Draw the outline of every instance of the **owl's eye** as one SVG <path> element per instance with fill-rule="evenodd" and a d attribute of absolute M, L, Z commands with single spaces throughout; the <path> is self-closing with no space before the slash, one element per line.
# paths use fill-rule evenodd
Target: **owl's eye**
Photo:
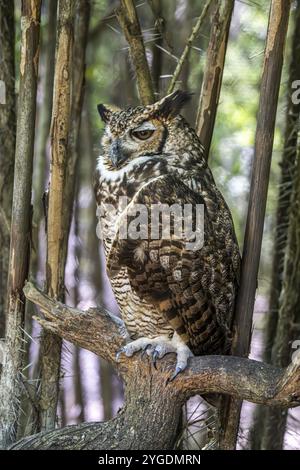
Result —
<path fill-rule="evenodd" d="M 136 138 L 140 140 L 146 140 L 152 136 L 154 132 L 155 131 L 150 129 L 146 129 L 144 130 L 140 130 L 132 131 L 131 134 L 134 138 Z"/>

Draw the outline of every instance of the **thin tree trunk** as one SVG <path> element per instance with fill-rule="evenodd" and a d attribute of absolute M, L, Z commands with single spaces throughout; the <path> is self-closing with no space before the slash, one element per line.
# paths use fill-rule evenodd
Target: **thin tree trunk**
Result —
<path fill-rule="evenodd" d="M 297 337 L 298 332 L 294 327 L 300 323 L 300 312 L 299 308 L 300 298 L 299 286 L 300 286 L 300 182 L 300 153 L 299 151 L 297 166 L 294 178 L 290 210 L 290 218 L 288 231 L 287 250 L 284 262 L 284 269 L 282 287 L 279 303 L 278 321 L 276 335 L 272 352 L 272 364 L 281 367 L 285 367 L 290 361 L 293 352 L 292 343 Z M 261 448 L 271 450 L 280 450 L 283 446 L 288 411 L 281 408 L 270 407 L 266 412 L 266 416 L 264 424 L 264 432 L 262 439 Z"/>
<path fill-rule="evenodd" d="M 155 27 L 154 34 L 158 36 L 153 45 L 152 52 L 153 59 L 152 60 L 152 73 L 154 90 L 158 98 L 159 97 L 160 87 L 160 77 L 162 73 L 163 56 L 161 48 L 160 48 L 163 44 L 163 33 L 165 26 L 165 21 L 163 17 L 163 5 L 162 0 L 151 0 L 150 4 L 153 14 L 155 18 Z"/>
<path fill-rule="evenodd" d="M 37 113 L 37 118 L 36 147 L 33 169 L 33 195 L 34 205 L 32 229 L 32 245 L 30 264 L 30 277 L 37 278 L 41 254 L 41 250 L 39 236 L 43 214 L 43 196 L 45 189 L 45 184 L 47 160 L 47 143 L 49 136 L 51 120 L 53 91 L 53 87 L 55 56 L 56 25 L 57 7 L 57 0 L 52 0 L 47 3 L 45 34 L 41 31 L 41 37 L 40 70 L 43 69 L 40 86 L 43 99 Z M 29 434 L 33 434 L 37 431 L 34 426 L 36 425 L 35 412 L 33 408 L 34 404 L 28 397 L 27 393 L 23 394 L 22 406 L 23 412 L 20 418 L 20 425 L 18 431 L 18 438 L 22 437 Z M 34 306 L 27 302 L 25 317 L 25 330 L 30 338 L 32 331 L 32 317 L 34 313 Z M 30 342 L 28 340 L 24 346 L 26 350 L 25 359 L 25 364 L 29 364 Z M 29 366 L 25 371 L 25 375 L 28 380 L 30 370 Z"/>
<path fill-rule="evenodd" d="M 13 194 L 13 181 L 14 171 L 16 119 L 15 114 L 15 52 L 14 2 L 12 1 L 0 0 L 0 109 L 0 164 L 1 168 L 0 177 L 0 244 L 1 248 L 0 283 L 0 338 L 4 337 L 5 331 L 5 310 L 7 286 L 9 257 L 10 235 L 11 213 Z"/>
<path fill-rule="evenodd" d="M 234 323 L 234 333 L 231 353 L 236 356 L 248 356 L 251 336 L 253 310 L 256 290 L 262 239 L 270 169 L 272 153 L 276 114 L 283 60 L 284 48 L 288 24 L 290 5 L 290 1 L 284 0 L 272 0 L 271 5 L 264 60 L 255 144 L 254 158 L 250 190 L 248 211 L 243 251 L 240 288 L 238 293 Z M 221 447 L 227 449 L 235 448 L 238 431 L 241 407 L 241 401 L 229 397 L 222 411 L 224 427 L 221 442 Z"/>
<path fill-rule="evenodd" d="M 68 162 L 68 148 L 71 110 L 72 49 L 73 45 L 73 30 L 74 0 L 59 0 L 57 52 L 55 69 L 53 106 L 51 130 L 51 174 L 49 194 L 49 205 L 47 229 L 47 258 L 46 281 L 48 293 L 53 297 L 59 299 L 64 299 L 64 272 L 65 262 L 63 258 L 64 244 L 69 234 L 65 231 L 64 212 L 64 192 L 66 181 L 66 174 Z M 40 409 L 40 430 L 47 430 L 55 428 L 59 381 L 61 346 L 61 338 L 47 331 L 43 331 L 41 342 L 41 384 L 39 405 Z"/>
<path fill-rule="evenodd" d="M 45 37 L 42 38 L 42 42 L 41 59 L 43 59 L 44 68 L 44 72 L 41 79 L 41 89 L 43 100 L 40 109 L 37 138 L 33 185 L 34 197 L 33 230 L 37 233 L 34 237 L 34 241 L 36 248 L 36 257 L 38 257 L 38 234 L 40 222 L 43 214 L 43 204 L 42 200 L 43 196 L 46 174 L 47 152 L 47 144 L 50 131 L 52 107 L 55 58 L 56 33 L 57 13 L 57 0 L 48 0 L 47 9 L 47 24 L 45 32 Z M 32 268 L 32 273 L 36 276 L 37 260 Z"/>
<path fill-rule="evenodd" d="M 112 408 L 113 397 L 112 378 L 113 370 L 110 364 L 102 359 L 99 362 L 99 370 L 101 386 L 101 393 L 103 408 L 104 421 L 111 420 L 113 411 Z"/>
<path fill-rule="evenodd" d="M 20 82 L 16 144 L 15 166 L 11 232 L 11 243 L 9 269 L 6 347 L 0 389 L 0 409 L 1 423 L 0 446 L 4 447 L 15 440 L 20 412 L 20 400 L 22 392 L 22 375 L 24 351 L 24 326 L 25 298 L 22 290 L 28 274 L 30 246 L 31 216 L 31 194 L 34 139 L 37 82 L 39 51 L 40 10 L 41 4 L 40 0 L 34 0 L 30 2 L 23 0 L 21 12 L 22 37 L 21 42 Z"/>
<path fill-rule="evenodd" d="M 298 127 L 300 112 L 300 104 L 292 101 L 292 96 L 293 90 L 292 83 L 300 77 L 300 1 L 298 0 L 295 15 L 295 25 L 293 37 L 291 54 L 292 54 L 289 73 L 289 81 L 287 86 L 288 94 L 286 114 L 286 120 L 284 144 L 282 159 L 280 164 L 281 172 L 276 219 L 275 236 L 273 252 L 272 275 L 270 292 L 269 311 L 265 332 L 263 361 L 271 364 L 272 354 L 272 348 L 276 333 L 278 319 L 279 299 L 282 288 L 282 284 L 284 263 L 284 255 L 286 249 L 291 196 L 293 179 L 295 168 L 295 162 L 297 154 L 297 141 Z M 253 427 L 251 431 L 251 445 L 253 449 L 260 449 L 266 409 L 262 407 L 258 407 L 255 413 Z M 278 425 L 276 425 L 276 432 L 273 427 L 272 434 L 277 433 Z"/>
<path fill-rule="evenodd" d="M 84 96 L 85 76 L 85 58 L 88 36 L 90 12 L 90 0 L 77 0 L 75 21 L 74 30 L 73 65 L 72 90 L 71 119 L 70 133 L 68 149 L 68 162 L 66 174 L 66 179 L 64 191 L 64 203 L 63 207 L 64 213 L 63 217 L 65 233 L 69 234 L 73 211 L 76 182 L 76 171 L 79 155 L 79 137 L 83 100 Z M 65 263 L 67 259 L 68 241 L 68 237 L 64 238 L 64 248 L 63 257 Z"/>
<path fill-rule="evenodd" d="M 139 95 L 142 104 L 146 105 L 154 102 L 155 100 L 152 81 L 149 66 L 147 60 L 145 48 L 140 25 L 135 6 L 133 0 L 120 0 L 120 6 L 116 11 L 117 17 L 121 27 L 122 27 L 125 37 L 129 45 L 131 58 L 136 72 L 136 76 Z"/>
<path fill-rule="evenodd" d="M 59 397 L 60 417 L 60 427 L 65 427 L 67 423 L 66 407 L 65 394 L 65 390 L 64 383 L 61 383 L 59 393 Z"/>
<path fill-rule="evenodd" d="M 73 355 L 73 370 L 74 378 L 73 382 L 75 399 L 74 400 L 75 404 L 80 410 L 77 416 L 77 423 L 79 424 L 85 421 L 85 410 L 83 393 L 82 380 L 81 368 L 80 361 L 80 353 L 81 349 L 76 346 Z"/>
<path fill-rule="evenodd" d="M 288 85 L 289 95 L 287 110 L 287 115 L 284 150 L 281 165 L 282 171 L 277 214 L 277 227 L 270 303 L 271 315 L 276 315 L 276 327 L 274 328 L 275 320 L 268 325 L 266 349 L 265 356 L 269 359 L 270 355 L 272 364 L 283 367 L 290 361 L 292 341 L 296 339 L 297 330 L 293 327 L 300 323 L 299 303 L 300 299 L 299 291 L 300 279 L 300 258 L 299 254 L 300 246 L 299 230 L 300 224 L 300 157 L 299 148 L 297 158 L 298 136 L 300 109 L 300 104 L 292 101 L 292 83 L 300 77 L 300 4 L 298 0 L 292 51 L 292 59 L 290 67 L 290 76 Z M 287 410 L 271 408 L 266 410 L 261 444 L 261 448 L 275 450 L 282 449 L 284 441 L 287 417 Z M 271 351 L 270 343 L 271 333 L 273 333 L 274 343 Z M 296 158 L 298 161 L 295 166 Z"/>
<path fill-rule="evenodd" d="M 207 51 L 206 63 L 200 96 L 196 120 L 196 131 L 205 149 L 206 158 L 208 158 L 219 100 L 221 88 L 226 52 L 231 21 L 234 5 L 234 0 L 217 0 L 215 10 L 213 17 L 209 43 Z"/>

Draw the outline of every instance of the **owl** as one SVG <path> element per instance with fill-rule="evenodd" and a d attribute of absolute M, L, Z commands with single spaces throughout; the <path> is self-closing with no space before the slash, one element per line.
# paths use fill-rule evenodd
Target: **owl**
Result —
<path fill-rule="evenodd" d="M 197 135 L 180 113 L 183 106 L 191 98 L 188 93 L 178 90 L 153 104 L 145 106 L 129 107 L 124 110 L 102 104 L 98 106 L 98 111 L 106 126 L 102 140 L 102 154 L 98 159 L 95 187 L 99 225 L 98 235 L 102 238 L 105 251 L 107 273 L 128 332 L 128 343 L 117 353 L 131 356 L 138 351 L 146 351 L 154 363 L 168 353 L 176 353 L 177 363 L 170 380 L 186 368 L 189 357 L 194 355 L 215 354 L 226 354 L 230 345 L 234 305 L 239 281 L 240 255 L 230 211 L 215 182 L 204 155 L 204 149 Z"/>

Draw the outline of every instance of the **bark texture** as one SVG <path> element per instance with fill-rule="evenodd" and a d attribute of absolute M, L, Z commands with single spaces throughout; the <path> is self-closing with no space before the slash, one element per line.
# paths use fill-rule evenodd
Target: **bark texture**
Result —
<path fill-rule="evenodd" d="M 205 356 L 192 358 L 189 363 L 189 367 L 172 382 L 167 381 L 175 365 L 175 355 L 168 355 L 157 363 L 157 370 L 151 364 L 148 357 L 143 358 L 138 354 L 130 358 L 122 356 L 117 363 L 116 354 L 126 337 L 123 321 L 104 310 L 93 309 L 83 312 L 77 309 L 68 307 L 44 294 L 28 282 L 25 291 L 26 297 L 40 307 L 43 317 L 37 319 L 45 328 L 101 356 L 113 365 L 124 380 L 126 404 L 116 418 L 104 423 L 87 423 L 77 426 L 72 426 L 24 438 L 11 448 L 16 449 L 125 449 L 173 449 L 181 416 L 182 405 L 191 395 L 213 392 L 228 394 L 254 402 L 292 407 L 300 405 L 300 356 L 288 368 L 283 369 L 248 359 L 230 356 Z"/>
<path fill-rule="evenodd" d="M 233 344 L 231 354 L 239 356 L 247 356 L 249 351 L 252 327 L 252 320 L 259 265 L 265 213 L 275 125 L 276 114 L 283 60 L 284 48 L 289 18 L 290 2 L 285 0 L 272 0 L 271 5 L 264 60 L 254 153 L 254 158 L 251 181 L 248 210 L 243 251 L 240 286 L 237 298 L 234 326 Z M 239 423 L 241 403 L 233 399 L 229 399 L 223 411 L 224 415 L 224 432 L 221 447 L 227 449 L 235 449 Z"/>
<path fill-rule="evenodd" d="M 234 0 L 217 0 L 212 22 L 212 25 L 207 53 L 206 65 L 200 95 L 199 103 L 196 120 L 196 131 L 205 149 L 206 157 L 208 158 L 220 95 L 227 45 L 232 14 L 234 6 Z"/>
<path fill-rule="evenodd" d="M 43 98 L 39 114 L 39 121 L 37 138 L 33 185 L 34 195 L 34 202 L 33 225 L 34 231 L 38 232 L 39 226 L 43 213 L 43 202 L 42 200 L 45 189 L 46 168 L 47 160 L 47 144 L 49 137 L 52 111 L 53 89 L 54 76 L 55 56 L 56 33 L 57 13 L 57 0 L 49 0 L 47 7 L 47 25 L 45 29 L 45 37 L 42 37 L 41 57 L 43 60 L 44 72 L 41 78 L 41 86 Z M 33 239 L 37 248 L 38 237 L 37 232 Z M 32 272 L 35 273 L 37 266 L 32 266 Z M 35 264 L 38 262 L 35 259 Z"/>
<path fill-rule="evenodd" d="M 291 197 L 297 152 L 297 139 L 299 123 L 300 109 L 300 104 L 292 101 L 292 96 L 293 90 L 292 86 L 293 82 L 299 78 L 300 74 L 300 1 L 298 1 L 295 13 L 295 23 L 292 41 L 291 52 L 292 57 L 290 65 L 287 97 L 286 120 L 283 152 L 280 167 L 281 171 L 276 219 L 275 234 L 273 252 L 272 273 L 269 306 L 269 311 L 266 325 L 264 343 L 264 361 L 268 363 L 272 363 L 272 347 L 275 339 L 278 319 L 279 301 L 282 285 L 284 265 L 284 256 L 286 251 L 288 231 Z M 254 424 L 251 433 L 251 443 L 253 449 L 260 449 L 262 435 L 264 431 L 265 408 L 259 407 L 256 411 L 254 418 Z M 278 431 L 281 435 L 280 426 L 272 427 L 268 426 L 271 440 Z"/>
<path fill-rule="evenodd" d="M 64 295 L 64 269 L 65 265 L 63 257 L 65 240 L 68 236 L 64 222 L 64 192 L 66 181 L 66 170 L 68 162 L 68 148 L 70 124 L 71 104 L 72 59 L 73 33 L 74 0 L 58 0 L 58 19 L 57 46 L 55 70 L 53 106 L 51 129 L 51 152 L 50 175 L 49 204 L 47 226 L 47 254 L 46 277 L 47 290 L 50 295 L 56 298 L 63 299 Z M 39 402 L 40 414 L 40 429 L 47 430 L 55 427 L 60 366 L 61 338 L 44 330 L 41 341 L 41 377 Z"/>
<path fill-rule="evenodd" d="M 282 289 L 279 301 L 279 306 L 278 321 L 275 340 L 272 351 L 272 364 L 281 367 L 286 366 L 291 359 L 292 354 L 296 351 L 293 348 L 293 341 L 297 339 L 299 330 L 300 316 L 299 308 L 300 298 L 299 286 L 300 284 L 300 180 L 300 152 L 298 158 L 297 166 L 294 179 L 293 190 L 291 199 L 290 218 L 288 233 L 287 250 L 285 258 Z M 261 445 L 262 449 L 280 450 L 283 446 L 287 415 L 287 410 L 270 408 L 266 412 L 266 416 L 264 424 L 264 432 Z"/>
<path fill-rule="evenodd" d="M 3 338 L 5 333 L 5 311 L 9 257 L 11 213 L 13 190 L 13 186 L 16 128 L 15 105 L 15 67 L 14 52 L 15 40 L 14 36 L 15 32 L 14 23 L 14 3 L 11 1 L 0 0 L 0 164 L 1 168 L 0 177 L 0 244 L 1 248 L 0 283 L 0 338 Z"/>
<path fill-rule="evenodd" d="M 0 415 L 1 419 L 0 442 L 0 447 L 5 447 L 15 439 L 20 411 L 20 400 L 22 392 L 22 376 L 24 348 L 24 328 L 25 298 L 22 290 L 28 274 L 30 247 L 31 215 L 31 192 L 34 140 L 35 116 L 39 50 L 40 10 L 41 4 L 40 0 L 34 0 L 30 2 L 22 0 L 21 19 L 22 34 L 21 41 L 20 81 L 17 127 L 14 180 L 9 269 L 7 322 L 6 331 L 6 344 L 0 388 Z"/>
<path fill-rule="evenodd" d="M 130 48 L 130 54 L 135 70 L 140 100 L 144 106 L 145 105 L 155 102 L 153 86 L 149 66 L 147 60 L 143 38 L 139 21 L 133 0 L 120 0 L 120 5 L 116 12 L 117 18 L 123 31 Z"/>

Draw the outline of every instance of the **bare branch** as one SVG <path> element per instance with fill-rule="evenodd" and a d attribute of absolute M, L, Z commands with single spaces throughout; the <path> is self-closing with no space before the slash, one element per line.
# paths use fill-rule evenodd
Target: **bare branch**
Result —
<path fill-rule="evenodd" d="M 53 300 L 29 283 L 23 289 L 28 299 L 38 304 L 46 317 L 42 322 L 45 327 L 67 339 L 98 354 L 114 363 L 124 380 L 126 401 L 125 405 L 115 418 L 105 423 L 86 423 L 42 433 L 23 439 L 13 446 L 13 449 L 142 449 L 170 449 L 174 447 L 183 404 L 191 395 L 215 392 L 229 394 L 235 397 L 246 399 L 253 402 L 291 407 L 300 405 L 300 356 L 285 370 L 245 358 L 229 356 L 205 356 L 192 358 L 186 371 L 178 376 L 172 383 L 166 381 L 175 365 L 174 355 L 170 354 L 160 360 L 155 369 L 147 358 L 142 358 L 138 354 L 130 358 L 124 356 L 118 364 L 115 360 L 115 353 L 125 339 L 123 322 L 102 309 L 91 309 L 86 312 L 71 308 Z M 145 425 L 145 408 L 151 418 L 151 433 Z"/>
<path fill-rule="evenodd" d="M 177 81 L 182 69 L 183 65 L 187 58 L 193 43 L 196 38 L 203 23 L 206 17 L 212 0 L 207 0 L 206 4 L 205 4 L 201 13 L 195 25 L 192 30 L 191 34 L 187 40 L 186 44 L 176 67 L 170 83 L 166 94 L 172 93 L 175 87 Z"/>
<path fill-rule="evenodd" d="M 99 38 L 107 25 L 107 22 L 116 16 L 115 13 L 116 4 L 116 0 L 113 0 L 110 5 L 108 12 L 101 18 L 100 19 L 96 26 L 93 27 L 90 31 L 88 35 L 88 41 L 91 42 L 96 41 L 94 40 L 100 39 Z"/>
<path fill-rule="evenodd" d="M 24 289 L 25 297 L 38 306 L 44 314 L 44 318 L 36 318 L 37 321 L 50 331 L 70 341 L 79 346 L 89 350 L 109 361 L 115 363 L 115 354 L 126 337 L 124 325 L 121 319 L 111 314 L 104 309 L 90 309 L 84 312 L 75 308 L 69 307 L 58 301 L 51 299 L 49 296 L 38 289 L 32 283 L 27 283 Z"/>
<path fill-rule="evenodd" d="M 177 394 L 185 398 L 192 395 L 214 392 L 229 394 L 252 402 L 290 407 L 300 405 L 300 358 L 286 369 L 277 368 L 263 363 L 244 358 L 229 356 L 201 356 L 192 359 L 186 372 L 180 374 L 174 382 L 170 383 L 168 387 L 176 388 Z M 120 363 L 116 361 L 115 354 L 126 339 L 126 331 L 122 320 L 104 309 L 94 308 L 84 312 L 78 309 L 66 306 L 62 303 L 52 299 L 38 289 L 31 283 L 27 283 L 24 290 L 27 299 L 39 306 L 44 315 L 44 319 L 36 318 L 43 326 L 77 345 L 87 349 L 113 363 L 121 372 L 124 376 L 131 373 L 132 366 L 131 362 L 138 362 L 141 369 L 146 367 L 144 363 L 137 354 L 132 358 L 123 358 Z M 170 355 L 162 361 L 159 373 L 154 369 L 150 372 L 157 377 L 163 372 L 163 381 L 167 379 L 170 365 L 174 363 L 174 356 Z"/>

